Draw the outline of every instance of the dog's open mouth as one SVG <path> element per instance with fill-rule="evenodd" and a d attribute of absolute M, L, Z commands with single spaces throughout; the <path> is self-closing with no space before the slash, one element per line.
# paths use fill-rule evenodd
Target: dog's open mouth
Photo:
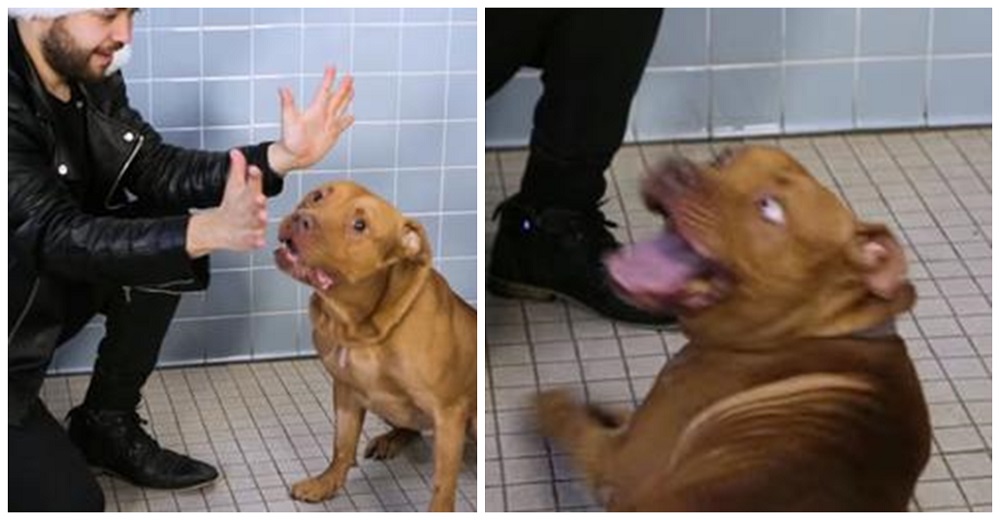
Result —
<path fill-rule="evenodd" d="M 651 312 L 674 312 L 693 311 L 707 307 L 722 299 L 730 287 L 730 277 L 719 264 L 710 259 L 704 247 L 687 239 L 669 225 L 654 239 L 623 247 L 605 260 L 616 291 L 634 304 Z"/>
<path fill-rule="evenodd" d="M 318 290 L 326 291 L 335 285 L 338 278 L 336 274 L 327 272 L 321 269 L 304 265 L 298 249 L 293 240 L 289 239 L 283 239 L 280 246 L 274 252 L 274 258 L 277 265 L 282 271 L 296 279 L 313 287 Z"/>

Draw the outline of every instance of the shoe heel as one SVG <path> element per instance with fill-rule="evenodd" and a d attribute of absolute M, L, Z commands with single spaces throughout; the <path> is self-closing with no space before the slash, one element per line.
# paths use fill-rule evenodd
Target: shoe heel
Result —
<path fill-rule="evenodd" d="M 488 276 L 486 286 L 487 290 L 494 295 L 506 298 L 523 299 L 541 301 L 551 301 L 556 299 L 556 295 L 550 290 L 503 280 L 492 276 Z"/>

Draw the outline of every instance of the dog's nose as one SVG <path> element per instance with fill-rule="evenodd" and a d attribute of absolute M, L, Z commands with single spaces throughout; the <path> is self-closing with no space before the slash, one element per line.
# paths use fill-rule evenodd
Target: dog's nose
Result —
<path fill-rule="evenodd" d="M 700 172 L 695 164 L 688 160 L 681 158 L 671 158 L 660 164 L 659 168 L 653 171 L 644 181 L 643 194 L 648 206 L 653 209 L 657 208 L 662 200 L 682 195 L 698 187 L 702 181 Z"/>
<path fill-rule="evenodd" d="M 701 174 L 697 166 L 692 162 L 686 159 L 680 158 L 670 162 L 668 167 L 669 169 L 668 182 L 675 183 L 673 188 L 679 191 L 684 190 L 689 190 L 697 187 L 700 180 Z"/>
<path fill-rule="evenodd" d="M 310 215 L 297 212 L 292 215 L 291 220 L 293 231 L 297 233 L 307 233 L 316 228 L 316 223 L 315 218 Z"/>

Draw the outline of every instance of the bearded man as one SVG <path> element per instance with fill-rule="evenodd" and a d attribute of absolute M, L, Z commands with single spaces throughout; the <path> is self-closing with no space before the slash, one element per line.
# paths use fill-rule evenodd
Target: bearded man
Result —
<path fill-rule="evenodd" d="M 178 303 L 180 291 L 204 289 L 208 278 L 208 253 L 219 250 L 247 251 L 263 246 L 266 227 L 266 196 L 280 193 L 284 176 L 291 170 L 307 168 L 324 157 L 354 120 L 346 111 L 354 90 L 349 76 L 333 91 L 335 71 L 328 68 L 311 106 L 299 112 L 289 90 L 281 90 L 282 139 L 226 152 L 191 151 L 168 145 L 129 105 L 120 68 L 132 38 L 134 9 L 8 9 L 8 211 L 9 231 L 8 396 L 8 509 L 13 510 L 104 510 L 104 496 L 89 467 L 93 465 L 140 486 L 168 489 L 194 488 L 214 482 L 219 472 L 210 465 L 161 447 L 144 429 L 137 411 L 142 387 L 156 363 L 160 347 Z M 38 396 L 55 349 L 78 333 L 97 312 L 105 315 L 105 330 L 84 402 L 71 411 L 67 433 Z"/>

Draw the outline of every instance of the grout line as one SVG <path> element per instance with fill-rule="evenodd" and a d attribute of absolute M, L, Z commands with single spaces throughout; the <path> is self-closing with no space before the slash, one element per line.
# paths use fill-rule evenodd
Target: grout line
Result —
<path fill-rule="evenodd" d="M 198 102 L 199 106 L 199 150 L 205 150 L 205 125 L 206 121 L 205 108 L 205 88 L 204 81 L 199 79 L 198 84 L 199 98 Z M 204 34 L 200 27 L 203 23 L 204 9 L 198 9 L 199 24 L 198 37 L 198 54 L 199 78 L 203 77 L 205 72 L 204 45 Z"/>
<path fill-rule="evenodd" d="M 449 124 L 447 122 L 449 118 L 449 103 L 451 76 L 446 74 L 444 81 L 443 106 L 443 120 L 446 122 L 441 125 L 442 131 L 440 152 L 441 154 L 438 185 L 438 226 L 437 241 L 434 251 L 439 252 L 443 250 L 444 223 L 444 205 L 445 179 L 444 168 L 447 163 L 448 139 Z M 445 70 L 449 70 L 451 63 L 452 39 L 453 27 L 451 23 L 453 19 L 453 9 L 449 8 L 447 18 L 449 22 L 446 35 L 445 54 Z"/>
<path fill-rule="evenodd" d="M 860 65 L 862 22 L 862 13 L 860 8 L 855 8 L 854 17 L 854 29 L 853 54 L 850 61 L 853 70 L 852 85 L 852 128 L 859 128 L 860 118 L 860 109 L 859 105 L 860 95 Z"/>
<path fill-rule="evenodd" d="M 787 95 L 788 69 L 789 65 L 793 65 L 787 59 L 787 8 L 780 9 L 780 63 L 779 76 L 778 101 L 779 105 L 778 110 L 778 127 L 779 131 L 783 136 L 787 131 Z"/>
<path fill-rule="evenodd" d="M 705 127 L 707 136 L 710 139 L 715 137 L 715 104 L 716 98 L 714 90 L 716 69 L 712 68 L 713 56 L 712 26 L 711 21 L 712 9 L 707 7 L 706 12 L 705 24 L 707 85 L 707 114 Z"/>
<path fill-rule="evenodd" d="M 934 36 L 935 18 L 936 8 L 928 8 L 927 31 L 926 36 L 927 38 L 926 49 L 924 57 L 924 82 L 921 102 L 923 121 L 924 125 L 930 125 L 930 101 L 932 81 L 933 65 L 933 56 Z"/>
<path fill-rule="evenodd" d="M 127 84 L 132 85 L 156 83 L 191 83 L 199 81 L 216 82 L 245 81 L 253 79 L 266 80 L 280 80 L 300 76 L 304 79 L 317 79 L 323 77 L 323 73 L 301 71 L 301 73 L 266 73 L 253 75 L 249 74 L 225 74 L 198 76 L 168 76 L 129 78 Z M 361 77 L 370 78 L 415 77 L 423 77 L 432 78 L 440 76 L 475 76 L 478 71 L 472 70 L 434 71 L 403 71 L 362 71 L 351 74 L 356 78 Z"/>
<path fill-rule="evenodd" d="M 396 54 L 397 52 L 395 71 L 397 72 L 396 76 L 394 138 L 392 178 L 393 179 L 391 200 L 394 205 L 398 205 L 398 188 L 400 161 L 400 145 L 402 101 L 402 90 L 403 78 L 397 74 L 403 69 L 403 44 L 404 34 L 403 25 L 399 24 L 396 28 L 397 39 Z M 400 19 L 402 19 L 402 12 L 399 12 Z M 439 228 L 438 235 L 442 234 Z"/>
<path fill-rule="evenodd" d="M 250 30 L 254 28 L 265 29 L 293 29 L 302 26 L 301 22 L 274 22 L 257 24 L 207 25 L 203 29 L 215 32 L 232 32 Z M 341 28 L 348 27 L 353 24 L 362 27 L 395 27 L 401 25 L 401 21 L 387 22 L 355 22 L 306 22 L 304 25 L 311 28 L 316 27 Z M 174 26 L 140 27 L 135 28 L 135 32 L 160 33 L 170 32 L 183 33 L 195 32 L 199 30 L 199 26 L 187 25 Z M 437 27 L 446 25 L 446 22 L 434 21 L 408 21 L 404 25 L 420 27 Z M 453 25 L 471 27 L 476 27 L 476 22 L 470 21 L 456 21 Z"/>

